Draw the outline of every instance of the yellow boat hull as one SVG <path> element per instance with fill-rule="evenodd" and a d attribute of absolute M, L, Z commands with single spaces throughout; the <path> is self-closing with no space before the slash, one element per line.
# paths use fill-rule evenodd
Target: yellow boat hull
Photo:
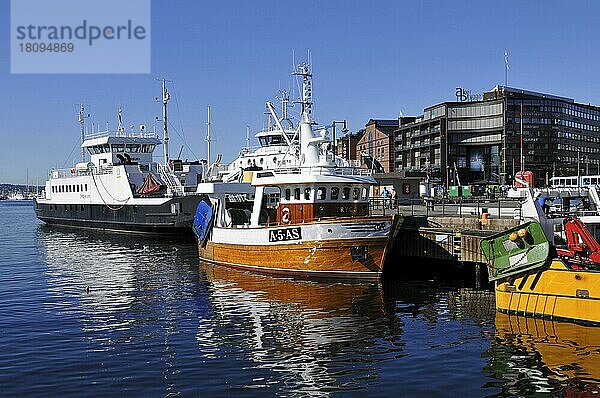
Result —
<path fill-rule="evenodd" d="M 549 319 L 574 321 L 579 323 L 600 325 L 600 271 L 584 270 L 572 270 L 559 260 L 554 260 L 549 268 L 505 282 L 497 284 L 495 289 L 496 307 L 499 311 L 506 313 L 545 318 Z"/>

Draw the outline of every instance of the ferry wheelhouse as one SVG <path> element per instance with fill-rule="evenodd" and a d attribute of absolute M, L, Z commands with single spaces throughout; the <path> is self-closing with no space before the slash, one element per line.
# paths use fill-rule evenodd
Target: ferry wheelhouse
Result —
<path fill-rule="evenodd" d="M 337 166 L 333 154 L 329 148 L 331 142 L 325 129 L 315 136 L 312 129 L 311 110 L 311 75 L 307 66 L 303 64 L 299 73 L 303 78 L 303 110 L 297 133 L 299 140 L 299 167 L 247 171 L 235 182 L 205 183 L 198 185 L 198 193 L 206 195 L 197 208 L 194 226 L 198 239 L 199 256 L 202 260 L 221 265 L 267 273 L 307 277 L 366 279 L 380 279 L 394 224 L 391 216 L 369 216 L 369 193 L 376 182 L 368 170 Z"/>

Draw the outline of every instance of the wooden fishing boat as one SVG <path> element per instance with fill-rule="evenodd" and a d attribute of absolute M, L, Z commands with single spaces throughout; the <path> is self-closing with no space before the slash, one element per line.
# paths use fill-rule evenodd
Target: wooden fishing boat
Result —
<path fill-rule="evenodd" d="M 298 156 L 300 167 L 231 171 L 240 176 L 237 181 L 225 176 L 222 181 L 199 184 L 197 192 L 206 196 L 197 209 L 194 228 L 197 236 L 200 259 L 213 263 L 265 273 L 310 277 L 362 279 L 377 279 L 381 277 L 391 234 L 397 223 L 391 216 L 373 216 L 369 214 L 369 199 L 371 188 L 377 183 L 369 170 L 338 166 L 330 149 L 331 143 L 325 128 L 314 134 L 311 113 L 312 98 L 311 73 L 304 64 L 296 74 L 303 77 L 302 116 L 297 130 L 300 146 Z"/>
<path fill-rule="evenodd" d="M 585 324 L 600 325 L 600 264 L 597 260 L 600 247 L 582 223 L 575 218 L 565 218 L 566 245 L 561 246 L 550 244 L 540 224 L 536 222 L 530 222 L 485 239 L 481 242 L 481 248 L 488 262 L 490 280 L 495 282 L 496 307 L 499 312 L 558 320 L 567 320 Z"/>

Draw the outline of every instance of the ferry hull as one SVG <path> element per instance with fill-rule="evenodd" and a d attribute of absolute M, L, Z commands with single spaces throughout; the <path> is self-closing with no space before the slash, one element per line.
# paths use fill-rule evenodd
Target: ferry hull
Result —
<path fill-rule="evenodd" d="M 215 264 L 262 273 L 296 277 L 380 280 L 388 240 L 386 236 L 381 238 L 366 238 L 359 241 L 342 239 L 323 240 L 272 246 L 233 244 L 208 242 L 205 247 L 198 245 L 200 259 Z M 357 250 L 362 253 L 357 255 Z"/>
<path fill-rule="evenodd" d="M 584 324 L 600 325 L 600 271 L 586 270 L 569 270 L 560 260 L 555 260 L 549 268 L 532 274 L 515 278 L 513 283 L 505 282 L 497 284 L 495 290 L 497 310 L 504 313 L 521 315 L 556 320 L 566 320 Z"/>
<path fill-rule="evenodd" d="M 166 200 L 163 204 L 149 205 L 127 205 L 112 209 L 104 205 L 92 204 L 69 204 L 47 203 L 43 201 L 35 201 L 36 216 L 45 223 L 52 226 L 99 230 L 131 234 L 149 234 L 178 236 L 193 239 L 193 210 L 199 201 L 199 197 L 191 196 Z M 172 203 L 181 203 L 180 211 L 176 213 L 171 212 Z"/>

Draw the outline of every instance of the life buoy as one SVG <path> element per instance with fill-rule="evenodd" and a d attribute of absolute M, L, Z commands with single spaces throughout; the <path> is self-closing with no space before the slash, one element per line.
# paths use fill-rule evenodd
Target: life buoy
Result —
<path fill-rule="evenodd" d="M 282 212 L 281 219 L 283 223 L 288 224 L 290 223 L 291 219 L 290 209 L 288 207 L 284 207 L 282 210 Z"/>

